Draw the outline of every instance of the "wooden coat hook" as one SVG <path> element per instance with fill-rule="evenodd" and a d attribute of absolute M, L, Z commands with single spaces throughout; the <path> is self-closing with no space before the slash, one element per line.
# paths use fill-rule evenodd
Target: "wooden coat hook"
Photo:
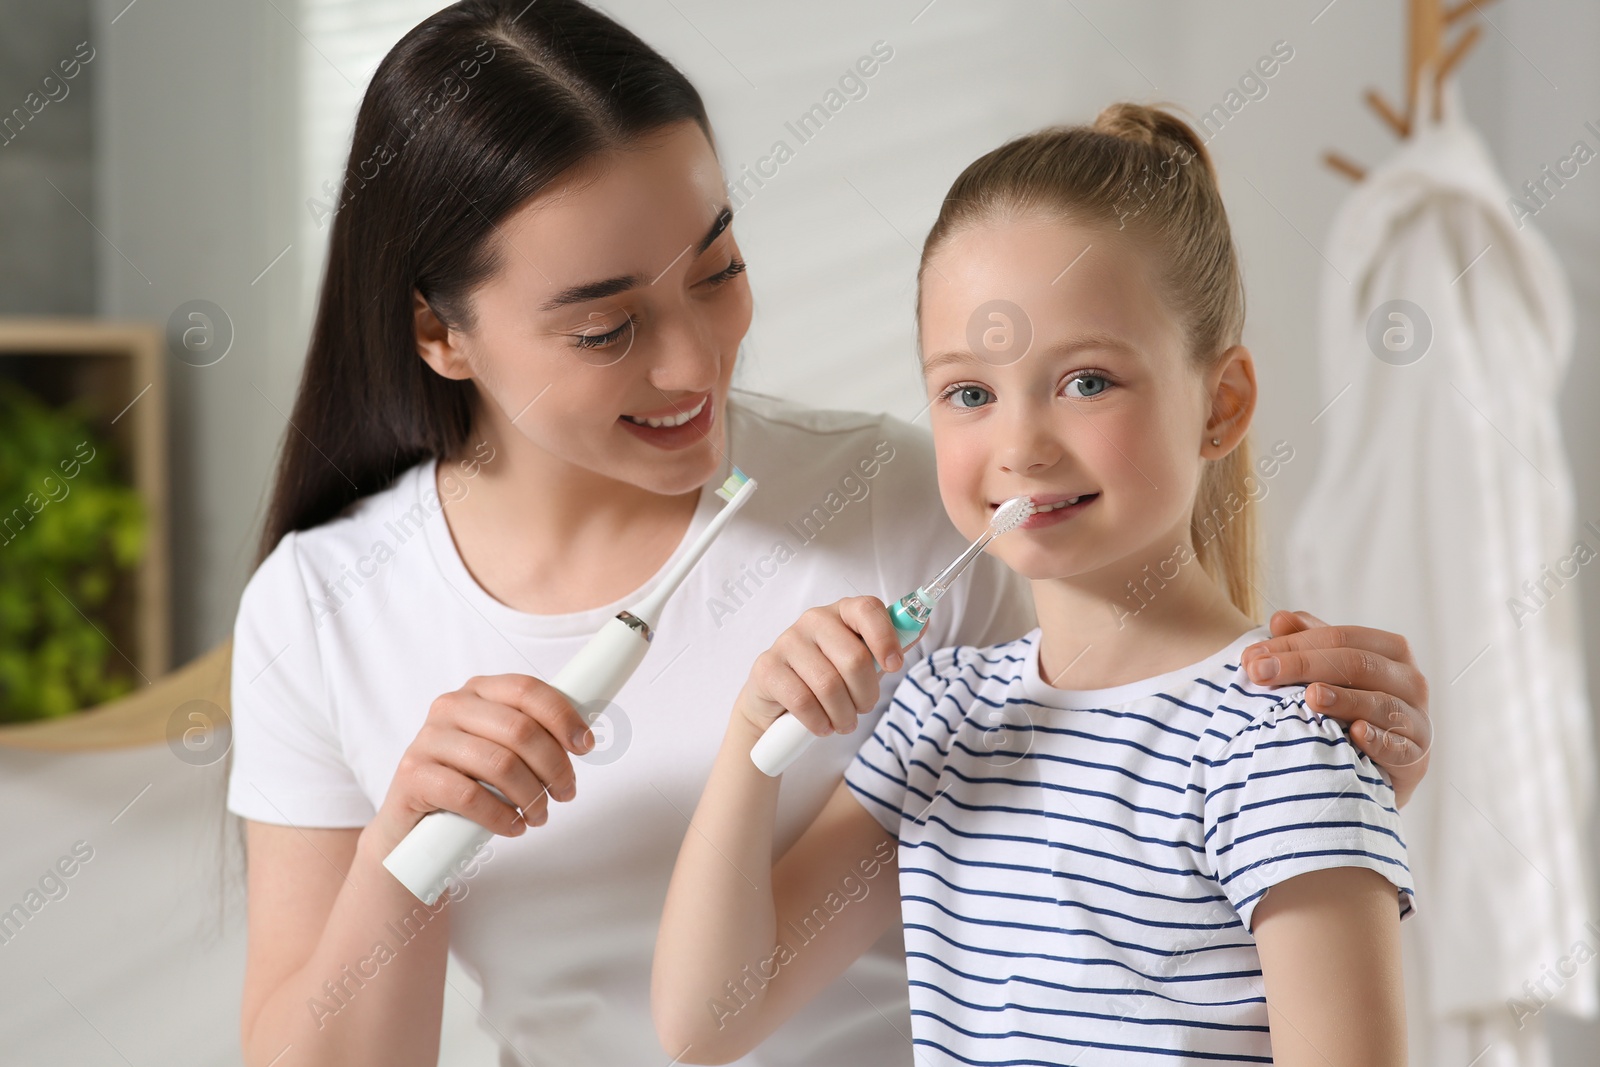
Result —
<path fill-rule="evenodd" d="M 1405 110 L 1399 112 L 1375 89 L 1367 89 L 1364 101 L 1399 138 L 1408 138 L 1416 125 L 1423 77 L 1432 76 L 1433 120 L 1438 121 L 1441 116 L 1442 87 L 1482 35 L 1481 25 L 1472 24 L 1446 47 L 1444 39 L 1447 28 L 1491 0 L 1464 0 L 1447 8 L 1442 0 L 1408 0 L 1408 37 Z M 1366 168 L 1337 152 L 1328 150 L 1322 158 L 1327 166 L 1355 181 L 1365 178 Z"/>

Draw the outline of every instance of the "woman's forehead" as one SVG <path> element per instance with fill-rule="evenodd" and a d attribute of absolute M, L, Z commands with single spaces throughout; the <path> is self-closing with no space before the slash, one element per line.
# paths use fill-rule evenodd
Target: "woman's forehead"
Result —
<path fill-rule="evenodd" d="M 679 123 L 646 139 L 587 160 L 511 213 L 497 228 L 497 237 L 506 248 L 503 268 L 523 282 L 555 291 L 594 280 L 640 274 L 652 280 L 681 258 L 691 256 L 726 205 L 727 197 L 719 164 L 703 133 L 695 123 Z"/>

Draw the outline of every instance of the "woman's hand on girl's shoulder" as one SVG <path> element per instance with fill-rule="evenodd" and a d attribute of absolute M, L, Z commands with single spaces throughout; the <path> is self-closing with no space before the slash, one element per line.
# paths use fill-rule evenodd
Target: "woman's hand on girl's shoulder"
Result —
<path fill-rule="evenodd" d="M 858 717 L 876 707 L 879 697 L 879 663 L 890 673 L 901 668 L 904 660 L 899 638 L 884 602 L 873 596 L 857 596 L 809 609 L 757 659 L 736 704 L 735 714 L 742 714 L 759 733 L 785 712 L 793 715 L 815 735 L 854 732 Z"/>
<path fill-rule="evenodd" d="M 1405 804 L 1427 772 L 1432 736 L 1427 683 L 1404 636 L 1387 631 L 1357 626 L 1331 626 L 1306 612 L 1277 611 L 1271 618 L 1272 639 L 1246 648 L 1240 658 L 1251 680 L 1259 684 L 1307 684 L 1306 700 L 1308 708 L 1346 724 L 1355 744 L 1390 776 L 1399 806 Z"/>

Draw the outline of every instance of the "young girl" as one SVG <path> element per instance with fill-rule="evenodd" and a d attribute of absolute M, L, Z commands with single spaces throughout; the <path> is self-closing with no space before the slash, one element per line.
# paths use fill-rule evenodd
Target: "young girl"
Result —
<path fill-rule="evenodd" d="M 1122 103 L 1086 127 L 1046 130 L 1006 144 L 969 166 L 950 191 L 924 247 L 918 316 L 942 499 L 953 524 L 974 538 L 1001 502 L 1027 494 L 1038 512 L 989 550 L 1031 582 L 1040 628 L 1002 646 L 941 648 L 914 663 L 826 807 L 779 862 L 771 861 L 778 786 L 750 764 L 753 742 L 785 710 L 818 733 L 849 732 L 875 702 L 877 665 L 894 672 L 903 658 L 882 602 L 862 596 L 810 611 L 755 662 L 678 859 L 656 945 L 652 1009 L 665 1050 L 689 1063 L 722 1063 L 751 1049 L 875 941 L 900 909 L 908 963 L 911 1011 L 908 1061 L 977 1064 L 1264 1062 L 1370 1066 L 1405 1062 L 1397 923 L 1411 908 L 1412 887 L 1391 784 L 1334 723 L 1307 707 L 1305 687 L 1254 685 L 1240 669 L 1241 651 L 1269 633 L 1258 621 L 1250 501 L 1293 448 L 1286 441 L 1253 468 L 1245 440 L 1257 397 L 1252 359 L 1242 345 L 1242 280 L 1210 159 L 1190 127 L 1160 111 Z"/>

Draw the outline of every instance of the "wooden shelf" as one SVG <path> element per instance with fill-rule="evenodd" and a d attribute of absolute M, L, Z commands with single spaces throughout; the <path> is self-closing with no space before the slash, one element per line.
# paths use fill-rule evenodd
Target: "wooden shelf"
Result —
<path fill-rule="evenodd" d="M 166 386 L 162 328 L 151 324 L 92 319 L 0 317 L 0 376 L 18 382 L 50 405 L 79 401 L 88 405 L 95 430 L 117 448 L 122 477 L 139 492 L 146 509 L 146 548 L 137 573 L 128 629 L 116 646 L 152 681 L 169 671 L 171 652 Z"/>

